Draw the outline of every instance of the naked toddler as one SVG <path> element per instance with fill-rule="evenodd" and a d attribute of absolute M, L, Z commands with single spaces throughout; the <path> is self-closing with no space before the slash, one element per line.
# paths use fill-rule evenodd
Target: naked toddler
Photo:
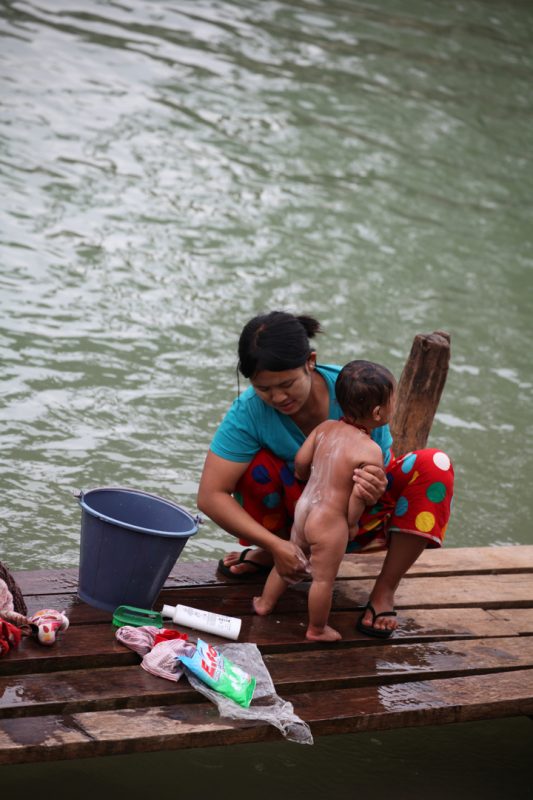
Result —
<path fill-rule="evenodd" d="M 312 581 L 308 598 L 309 621 L 306 636 L 310 640 L 333 641 L 340 639 L 342 635 L 327 624 L 331 606 L 333 585 L 348 542 L 356 534 L 358 521 L 366 505 L 358 496 L 353 480 L 354 470 L 368 463 L 383 467 L 382 449 L 370 437 L 370 430 L 388 423 L 394 409 L 395 378 L 386 368 L 371 362 L 358 360 L 347 363 L 338 375 L 335 387 L 336 397 L 344 415 L 340 420 L 327 420 L 314 429 L 299 450 L 295 459 L 295 475 L 298 480 L 308 481 L 296 506 L 291 538 L 310 558 Z M 272 568 L 261 596 L 253 599 L 256 614 L 263 615 L 271 613 L 277 601 L 289 584 Z"/>

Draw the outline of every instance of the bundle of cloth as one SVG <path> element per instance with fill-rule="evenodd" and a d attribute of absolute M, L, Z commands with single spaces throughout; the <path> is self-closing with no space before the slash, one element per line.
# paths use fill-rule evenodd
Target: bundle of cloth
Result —
<path fill-rule="evenodd" d="M 69 621 L 64 612 L 53 609 L 42 609 L 28 617 L 26 604 L 19 588 L 10 572 L 4 564 L 0 561 L 0 657 L 19 645 L 22 637 L 33 635 L 41 645 L 52 645 L 56 640 L 57 632 L 68 629 Z"/>
<path fill-rule="evenodd" d="M 31 624 L 26 615 L 27 609 L 21 592 L 8 569 L 0 561 L 0 657 L 19 645 L 22 636 L 31 634 Z"/>

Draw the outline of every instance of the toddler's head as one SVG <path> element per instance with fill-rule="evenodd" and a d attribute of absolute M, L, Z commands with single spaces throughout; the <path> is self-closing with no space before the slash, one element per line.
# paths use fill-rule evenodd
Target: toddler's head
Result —
<path fill-rule="evenodd" d="M 344 415 L 348 421 L 357 421 L 370 427 L 375 427 L 386 424 L 390 420 L 394 407 L 394 397 L 396 386 L 395 378 L 386 367 L 372 362 L 361 360 L 355 360 L 346 364 L 340 372 L 336 380 L 335 389 L 336 396 Z"/>

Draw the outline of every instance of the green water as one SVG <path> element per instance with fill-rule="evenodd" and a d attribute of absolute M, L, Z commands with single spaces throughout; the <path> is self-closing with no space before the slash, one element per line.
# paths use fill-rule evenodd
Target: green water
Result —
<path fill-rule="evenodd" d="M 456 465 L 456 502 L 447 537 L 449 546 L 533 543 L 530 468 L 533 371 L 530 354 L 533 311 L 533 170 L 531 124 L 533 105 L 533 5 L 519 1 L 449 2 L 318 0 L 274 2 L 40 0 L 0 3 L 0 333 L 1 559 L 15 570 L 78 565 L 80 513 L 72 491 L 117 483 L 161 494 L 194 511 L 197 484 L 210 436 L 236 391 L 235 342 L 243 323 L 256 312 L 279 307 L 316 314 L 328 333 L 318 342 L 321 361 L 340 363 L 357 356 L 379 360 L 399 375 L 415 334 L 444 328 L 452 336 L 452 364 L 430 441 L 450 453 Z M 187 789 L 209 793 L 197 774 L 212 776 L 212 789 L 223 798 L 286 789 L 287 797 L 322 796 L 326 785 L 340 797 L 397 795 L 495 797 L 508 769 L 525 782 L 524 747 L 533 745 L 533 726 L 526 720 L 325 740 L 304 751 L 285 744 L 3 770 L 14 783 L 62 782 L 67 793 L 80 781 L 98 791 L 170 788 L 183 775 Z M 217 558 L 232 547 L 232 539 L 208 522 L 186 546 L 182 559 Z"/>

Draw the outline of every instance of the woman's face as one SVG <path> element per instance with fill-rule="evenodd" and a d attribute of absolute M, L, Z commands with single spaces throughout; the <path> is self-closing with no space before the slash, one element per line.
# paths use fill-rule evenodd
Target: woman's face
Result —
<path fill-rule="evenodd" d="M 288 415 L 294 415 L 301 409 L 309 397 L 312 384 L 312 376 L 315 360 L 313 355 L 302 367 L 278 372 L 263 370 L 257 372 L 251 380 L 253 386 L 257 394 L 265 403 L 281 413 Z"/>

